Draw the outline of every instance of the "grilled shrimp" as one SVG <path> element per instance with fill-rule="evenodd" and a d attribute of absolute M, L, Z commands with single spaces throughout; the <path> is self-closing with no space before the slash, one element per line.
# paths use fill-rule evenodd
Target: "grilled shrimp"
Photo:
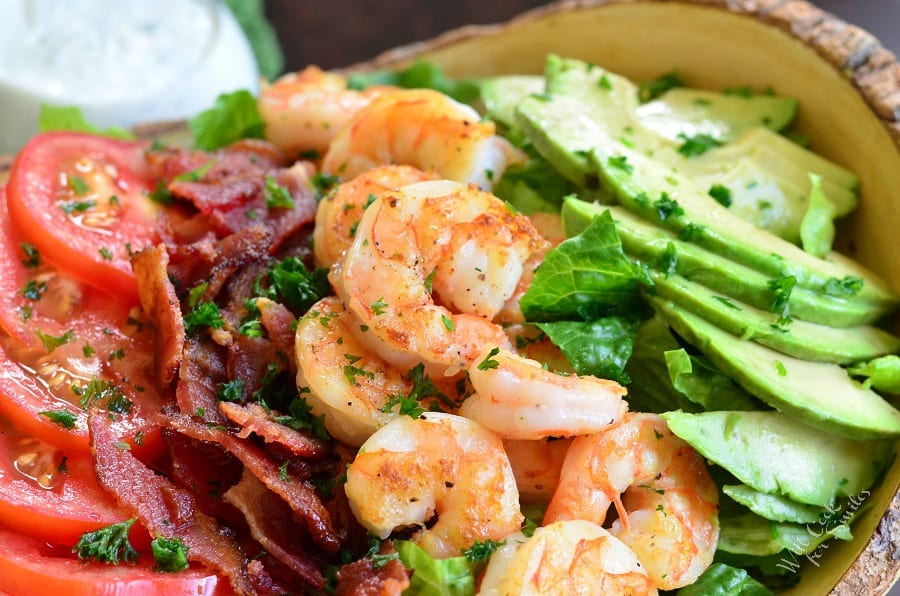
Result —
<path fill-rule="evenodd" d="M 567 453 L 557 489 L 547 509 L 544 519 L 545 524 L 562 520 L 583 519 L 602 525 L 610 504 L 615 504 L 619 517 L 612 525 L 611 532 L 634 551 L 658 589 L 670 590 L 693 583 L 711 563 L 718 539 L 717 490 L 702 460 L 690 446 L 670 432 L 664 420 L 655 414 L 628 414 L 622 423 L 607 431 L 574 439 Z"/>
<path fill-rule="evenodd" d="M 347 472 L 345 491 L 354 515 L 361 524 L 377 536 L 385 539 L 395 530 L 409 526 L 419 526 L 411 539 L 436 558 L 457 556 L 478 541 L 500 540 L 520 527 L 524 518 L 520 511 L 515 480 L 501 442 L 495 435 L 474 422 L 451 414 L 428 413 L 417 419 L 401 416 L 375 432 L 363 445 Z M 438 519 L 429 527 L 425 526 L 435 514 Z"/>
<path fill-rule="evenodd" d="M 415 382 L 366 349 L 355 338 L 349 327 L 360 325 L 351 314 L 344 311 L 339 301 L 333 297 L 327 297 L 313 305 L 297 325 L 295 352 L 298 365 L 297 384 L 315 415 L 324 415 L 325 427 L 333 437 L 349 445 L 359 446 L 376 430 L 398 416 L 397 412 L 383 411 L 390 398 L 397 395 L 410 395 Z M 447 402 L 455 393 L 451 380 L 435 379 Z"/>
<path fill-rule="evenodd" d="M 331 280 L 338 294 L 368 331 L 357 334 L 360 340 L 403 371 L 422 361 L 434 373 L 455 374 L 480 354 L 484 345 L 509 345 L 501 327 L 489 321 L 515 292 L 525 264 L 533 253 L 546 245 L 525 217 L 511 213 L 500 200 L 488 193 L 450 181 L 431 181 L 410 185 L 382 195 L 366 209 L 344 261 L 333 266 Z M 432 293 L 436 294 L 441 304 L 436 303 Z"/>
<path fill-rule="evenodd" d="M 515 477 L 520 496 L 520 501 L 524 504 L 547 504 L 555 491 L 557 486 L 563 463 L 571 439 L 560 439 L 551 438 L 539 440 L 504 440 L 504 446 Z"/>
<path fill-rule="evenodd" d="M 265 137 L 287 154 L 294 155 L 304 152 L 324 154 L 335 135 L 352 117 L 386 89 L 385 87 L 370 87 L 364 91 L 348 90 L 346 78 L 336 73 L 326 72 L 314 66 L 310 66 L 301 71 L 284 75 L 270 85 L 264 85 L 258 100 L 258 108 L 265 125 Z"/>
<path fill-rule="evenodd" d="M 394 190 L 402 186 L 435 178 L 436 174 L 423 172 L 410 166 L 385 165 L 365 172 L 352 180 L 338 185 L 337 189 L 319 202 L 317 210 L 313 239 L 313 243 L 316 260 L 320 266 L 329 267 L 343 257 L 343 253 L 352 243 L 358 223 L 369 204 L 378 196 L 387 190 Z"/>
<path fill-rule="evenodd" d="M 463 401 L 459 414 L 472 419 L 506 439 L 538 439 L 548 437 L 565 437 L 586 434 L 606 430 L 619 422 L 627 411 L 627 404 L 623 399 L 626 390 L 614 381 L 587 376 L 557 374 L 544 369 L 539 362 L 525 358 L 503 348 L 485 350 L 467 369 L 475 394 Z"/>
<path fill-rule="evenodd" d="M 532 537 L 527 538 L 519 532 L 507 537 L 504 544 L 492 555 L 481 582 L 479 596 L 560 595 L 655 595 L 657 592 L 638 558 L 627 546 L 597 524 L 580 520 L 558 522 L 536 529 Z"/>
<path fill-rule="evenodd" d="M 385 91 L 352 118 L 335 136 L 322 163 L 323 171 L 348 180 L 375 166 L 395 163 L 412 165 L 424 170 L 433 170 L 446 178 L 461 182 L 473 182 L 485 189 L 492 189 L 493 180 L 498 180 L 508 164 L 523 161 L 526 156 L 495 132 L 495 125 L 488 121 L 482 121 L 480 115 L 472 108 L 436 91 L 424 89 Z"/>

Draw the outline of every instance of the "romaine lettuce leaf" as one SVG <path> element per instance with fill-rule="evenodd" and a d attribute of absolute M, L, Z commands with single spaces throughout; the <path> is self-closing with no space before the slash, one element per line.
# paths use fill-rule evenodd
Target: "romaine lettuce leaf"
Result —
<path fill-rule="evenodd" d="M 803 250 L 813 255 L 821 258 L 831 251 L 835 233 L 835 227 L 833 222 L 835 215 L 835 209 L 833 204 L 826 196 L 821 186 L 821 176 L 810 172 L 811 189 L 807 209 L 801 221 L 799 232 Z"/>
<path fill-rule="evenodd" d="M 234 92 L 219 95 L 212 107 L 196 115 L 187 122 L 194 137 L 197 148 L 208 151 L 217 149 L 244 138 L 263 138 L 264 123 L 258 110 L 256 98 L 247 90 L 239 90 Z"/>
<path fill-rule="evenodd" d="M 674 388 L 680 392 L 691 401 L 701 406 L 703 410 L 752 410 L 763 409 L 762 405 L 729 377 L 720 371 L 703 356 L 689 354 L 683 349 L 665 351 L 664 356 L 670 379 Z"/>
<path fill-rule="evenodd" d="M 677 591 L 677 596 L 764 596 L 772 594 L 770 590 L 754 579 L 743 569 L 736 568 L 722 563 L 714 563 L 692 584 Z"/>
<path fill-rule="evenodd" d="M 640 311 L 647 308 L 638 294 L 641 284 L 652 285 L 644 269 L 628 260 L 623 251 L 615 225 L 608 211 L 594 219 L 582 233 L 566 240 L 549 252 L 536 272 L 532 284 L 520 301 L 522 311 L 528 321 L 577 320 L 591 321 L 606 316 Z"/>
<path fill-rule="evenodd" d="M 631 355 L 638 321 L 625 317 L 614 316 L 598 319 L 590 322 L 564 321 L 541 323 L 536 324 L 565 355 L 578 374 L 595 376 L 616 381 L 621 384 L 630 384 L 630 379 L 623 369 Z"/>
<path fill-rule="evenodd" d="M 475 592 L 475 574 L 473 568 L 474 564 L 470 562 L 463 556 L 444 559 L 435 559 L 423 549 L 412 542 L 403 540 L 395 540 L 394 545 L 401 561 L 409 569 L 413 571 L 410 581 L 410 585 L 404 592 L 404 596 L 472 596 Z"/>
<path fill-rule="evenodd" d="M 84 116 L 80 108 L 73 106 L 56 106 L 42 103 L 38 119 L 38 127 L 41 132 L 56 131 L 63 131 L 84 132 L 114 138 L 129 140 L 135 139 L 136 135 L 129 130 L 119 127 L 113 127 L 102 129 L 91 124 Z"/>
<path fill-rule="evenodd" d="M 436 90 L 464 103 L 471 103 L 479 97 L 480 92 L 478 83 L 472 79 L 453 80 L 447 77 L 440 68 L 428 61 L 419 59 L 408 68 L 400 71 L 387 71 L 383 70 L 351 74 L 348 78 L 348 87 L 360 90 L 373 85 L 390 85 L 405 88 L 426 88 Z"/>

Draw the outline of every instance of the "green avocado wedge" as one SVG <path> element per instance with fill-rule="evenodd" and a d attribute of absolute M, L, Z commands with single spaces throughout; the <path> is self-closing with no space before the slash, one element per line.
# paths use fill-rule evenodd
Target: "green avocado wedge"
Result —
<path fill-rule="evenodd" d="M 694 185 L 688 178 L 670 173 L 654 162 L 632 151 L 623 151 L 608 142 L 598 144 L 590 154 L 601 180 L 619 200 L 622 206 L 644 219 L 671 230 L 682 238 L 774 278 L 795 277 L 800 287 L 827 294 L 833 285 L 844 280 L 862 280 L 862 285 L 855 294 L 855 299 L 864 301 L 888 311 L 896 305 L 897 297 L 885 282 L 861 265 L 835 252 L 829 253 L 826 258 L 818 258 L 739 217 Z"/>
<path fill-rule="evenodd" d="M 740 339 L 667 300 L 651 296 L 649 300 L 654 309 L 678 334 L 699 350 L 723 372 L 733 378 L 750 393 L 775 408 L 829 433 L 852 439 L 871 439 L 900 436 L 900 412 L 876 393 L 855 381 L 839 365 L 801 360 L 778 352 L 754 342 Z M 771 491 L 757 486 L 738 476 L 744 482 L 760 490 Z"/>
<path fill-rule="evenodd" d="M 805 524 L 816 523 L 822 516 L 831 513 L 831 509 L 798 503 L 780 495 L 761 492 L 746 485 L 722 485 L 722 491 L 729 497 L 763 518 L 778 522 L 788 522 Z"/>
<path fill-rule="evenodd" d="M 673 233 L 643 220 L 618 206 L 609 206 L 583 201 L 575 197 L 567 197 L 563 202 L 562 215 L 567 236 L 578 235 L 597 216 L 607 210 L 612 214 L 624 249 L 630 254 L 645 262 L 662 259 L 670 243 L 676 250 L 675 271 L 687 279 L 701 284 L 712 290 L 760 308 L 767 308 L 774 296 L 767 284 L 773 279 L 757 271 L 718 255 L 695 244 L 681 240 Z M 883 315 L 883 310 L 850 298 L 812 291 L 796 286 L 789 296 L 789 306 L 792 317 L 834 327 L 851 327 L 873 323 Z"/>
<path fill-rule="evenodd" d="M 900 339 L 879 328 L 871 326 L 848 328 L 837 328 L 799 320 L 795 320 L 783 326 L 779 326 L 777 315 L 720 295 L 695 282 L 690 281 L 677 274 L 665 274 L 650 268 L 648 273 L 654 285 L 651 291 L 658 297 L 669 300 L 677 306 L 701 317 L 743 340 L 750 340 L 792 357 L 809 361 L 839 364 L 850 364 L 893 353 L 900 349 Z"/>
<path fill-rule="evenodd" d="M 635 113 L 643 126 L 661 136 L 677 142 L 682 138 L 705 134 L 721 142 L 727 142 L 736 139 L 743 131 L 759 127 L 764 127 L 777 131 L 786 127 L 795 117 L 798 107 L 797 99 L 772 95 L 727 95 L 719 92 L 682 88 L 673 88 L 658 98 L 639 106 Z"/>
<path fill-rule="evenodd" d="M 683 439 L 706 458 L 720 465 L 745 484 L 760 492 L 783 495 L 796 502 L 821 507 L 833 506 L 838 498 L 857 498 L 872 486 L 892 457 L 894 441 L 857 441 L 841 438 L 806 425 L 788 415 L 778 412 L 717 411 L 693 414 L 675 411 L 662 414 L 673 433 Z"/>
<path fill-rule="evenodd" d="M 480 84 L 481 98 L 488 116 L 511 130 L 515 128 L 515 109 L 519 102 L 529 95 L 543 92 L 545 87 L 544 77 L 537 75 L 506 75 L 483 80 Z"/>

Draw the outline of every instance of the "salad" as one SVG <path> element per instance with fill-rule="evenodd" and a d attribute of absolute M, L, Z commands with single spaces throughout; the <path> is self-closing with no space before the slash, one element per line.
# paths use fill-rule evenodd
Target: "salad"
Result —
<path fill-rule="evenodd" d="M 399 73 L 345 76 L 312 68 L 281 78 L 256 97 L 232 93 L 190 121 L 193 147 L 131 139 L 125 131 L 97 131 L 68 111 L 45 109 L 44 128 L 16 157 L 0 202 L 2 264 L 0 434 L 0 589 L 16 593 L 101 588 L 172 593 L 520 593 L 527 584 L 542 592 L 588 588 L 604 593 L 765 593 L 788 585 L 833 540 L 845 540 L 894 454 L 900 414 L 883 396 L 900 393 L 900 340 L 875 324 L 895 308 L 899 297 L 877 276 L 831 250 L 835 219 L 854 210 L 859 187 L 855 174 L 809 151 L 790 127 L 798 102 L 743 87 L 717 93 L 686 88 L 676 73 L 638 84 L 596 65 L 549 55 L 545 74 L 453 82 L 425 62 Z"/>

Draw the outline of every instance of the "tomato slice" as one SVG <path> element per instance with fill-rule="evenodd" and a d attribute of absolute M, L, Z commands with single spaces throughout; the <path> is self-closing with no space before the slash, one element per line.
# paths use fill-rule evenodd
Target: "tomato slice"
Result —
<path fill-rule="evenodd" d="M 175 573 L 165 573 L 154 570 L 152 556 L 142 555 L 136 565 L 121 563 L 115 566 L 101 563 L 82 563 L 64 548 L 53 548 L 40 540 L 18 534 L 0 526 L 0 591 L 12 594 L 86 596 L 224 596 L 233 593 L 227 581 L 204 569 L 191 568 Z"/>
<path fill-rule="evenodd" d="M 113 498 L 98 485 L 90 457 L 73 454 L 68 455 L 42 441 L 16 431 L 9 423 L 0 418 L 0 523 L 16 531 L 57 544 L 74 545 L 82 534 L 128 519 L 130 514 L 118 506 Z M 132 541 L 135 545 L 149 543 L 149 535 L 136 523 L 132 528 Z"/>
<path fill-rule="evenodd" d="M 10 223 L 3 197 L 0 192 L 0 325 L 10 336 L 0 333 L 0 413 L 25 432 L 66 451 L 89 453 L 85 415 L 81 403 L 86 393 L 94 397 L 108 397 L 119 391 L 134 407 L 116 422 L 117 432 L 137 450 L 140 457 L 151 457 L 162 449 L 159 431 L 153 420 L 163 402 L 155 392 L 152 372 L 153 336 L 131 314 L 129 306 L 70 277 L 44 262 L 42 255 L 23 252 L 18 238 Z M 76 419 L 69 429 L 40 412 L 70 412 Z"/>
<path fill-rule="evenodd" d="M 35 136 L 19 153 L 12 165 L 7 188 L 9 211 L 13 224 L 23 240 L 35 246 L 45 259 L 67 273 L 126 302 L 138 303 L 137 287 L 128 254 L 155 241 L 154 223 L 158 207 L 147 196 L 153 187 L 152 176 L 144 158 L 145 144 L 71 132 L 53 132 Z"/>

